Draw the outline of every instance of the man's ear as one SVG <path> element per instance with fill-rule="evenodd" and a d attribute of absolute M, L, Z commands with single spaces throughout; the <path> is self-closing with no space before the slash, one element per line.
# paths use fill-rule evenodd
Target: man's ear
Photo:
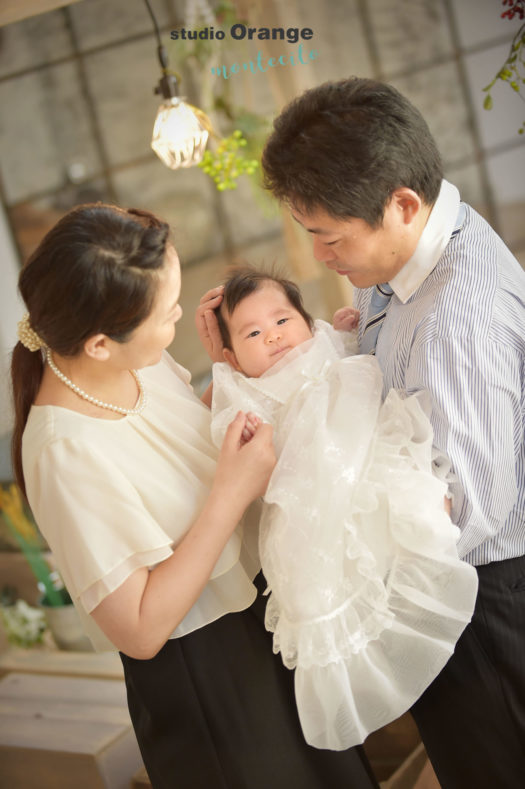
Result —
<path fill-rule="evenodd" d="M 100 361 L 105 361 L 110 357 L 109 342 L 109 338 L 104 334 L 97 334 L 89 338 L 84 344 L 84 351 L 89 357 Z"/>
<path fill-rule="evenodd" d="M 396 207 L 399 212 L 401 212 L 403 221 L 406 225 L 412 223 L 423 207 L 423 202 L 417 193 L 408 187 L 400 187 L 392 192 L 392 202 Z"/>
<path fill-rule="evenodd" d="M 223 348 L 223 355 L 226 362 L 232 367 L 236 370 L 242 372 L 240 365 L 238 363 L 237 358 L 233 350 L 227 348 Z"/>

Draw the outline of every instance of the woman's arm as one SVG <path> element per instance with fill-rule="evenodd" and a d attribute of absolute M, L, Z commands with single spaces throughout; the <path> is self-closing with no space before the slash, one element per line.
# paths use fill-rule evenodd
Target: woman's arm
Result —
<path fill-rule="evenodd" d="M 222 302 L 224 286 L 220 285 L 206 292 L 201 298 L 195 314 L 195 323 L 198 334 L 202 344 L 209 356 L 212 362 L 224 362 L 223 349 L 223 344 L 216 316 L 214 311 Z"/>
<path fill-rule="evenodd" d="M 119 650 L 136 659 L 150 659 L 156 654 L 199 597 L 227 541 L 235 529 L 249 503 L 264 493 L 275 462 L 272 440 L 272 427 L 266 424 L 260 426 L 250 442 L 244 444 L 241 439 L 247 417 L 240 412 L 228 429 L 222 447 L 212 488 L 202 511 L 190 529 L 174 550 L 173 554 L 150 571 L 145 568 L 135 571 L 120 587 L 105 598 L 92 612 L 93 619 Z"/>
<path fill-rule="evenodd" d="M 224 362 L 222 339 L 214 310 L 219 306 L 222 300 L 224 287 L 220 285 L 206 292 L 201 298 L 195 314 L 195 323 L 198 334 L 202 344 L 209 356 L 212 362 Z M 213 394 L 213 384 L 211 382 L 201 397 L 201 401 L 211 409 Z"/>

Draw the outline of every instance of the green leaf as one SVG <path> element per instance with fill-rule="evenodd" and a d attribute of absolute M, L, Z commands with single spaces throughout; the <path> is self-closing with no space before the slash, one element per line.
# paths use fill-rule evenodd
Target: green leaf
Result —
<path fill-rule="evenodd" d="M 485 98 L 483 104 L 484 109 L 487 110 L 491 110 L 493 106 L 492 96 L 489 93 Z"/>
<path fill-rule="evenodd" d="M 50 605 L 62 605 L 63 602 L 59 593 L 55 588 L 53 582 L 50 568 L 43 556 L 39 547 L 29 544 L 22 536 L 8 514 L 4 511 L 3 516 L 8 526 L 15 537 L 38 582 L 40 582 L 43 586 Z"/>

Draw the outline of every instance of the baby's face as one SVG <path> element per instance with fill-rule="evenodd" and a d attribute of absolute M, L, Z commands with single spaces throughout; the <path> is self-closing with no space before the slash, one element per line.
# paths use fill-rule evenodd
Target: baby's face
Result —
<path fill-rule="evenodd" d="M 263 283 L 259 289 L 240 302 L 230 316 L 226 316 L 229 328 L 233 351 L 224 349 L 225 360 L 249 377 L 258 377 L 271 367 L 289 351 L 313 336 L 307 323 L 300 313 L 290 304 L 284 291 L 275 283 L 269 281 Z"/>

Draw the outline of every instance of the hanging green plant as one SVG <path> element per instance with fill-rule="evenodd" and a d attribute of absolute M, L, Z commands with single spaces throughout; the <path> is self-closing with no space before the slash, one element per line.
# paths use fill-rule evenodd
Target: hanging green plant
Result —
<path fill-rule="evenodd" d="M 522 91 L 522 87 L 525 82 L 525 23 L 519 29 L 513 39 L 506 60 L 494 78 L 483 90 L 486 94 L 483 104 L 485 110 L 491 110 L 494 104 L 491 92 L 494 85 L 499 81 L 505 83 L 525 101 Z M 525 17 L 524 0 L 502 0 L 504 4 L 510 7 L 500 15 L 511 20 L 517 15 L 522 21 Z M 525 121 L 518 130 L 519 135 L 525 133 Z"/>
<path fill-rule="evenodd" d="M 213 179 L 219 191 L 237 189 L 237 178 L 244 174 L 252 175 L 259 166 L 259 162 L 255 159 L 246 158 L 243 151 L 248 143 L 240 130 L 235 130 L 230 136 L 221 139 L 213 151 L 208 148 L 205 152 L 202 160 L 198 166 Z"/>
<path fill-rule="evenodd" d="M 185 20 L 185 27 L 192 27 L 196 34 L 193 38 L 182 37 L 182 30 L 175 31 L 178 38 L 171 40 L 171 58 L 182 72 L 186 68 L 199 76 L 193 82 L 198 85 L 198 93 L 193 100 L 211 117 L 212 127 L 207 148 L 198 167 L 212 179 L 219 192 L 237 189 L 239 177 L 250 176 L 256 192 L 261 192 L 260 161 L 262 150 L 271 122 L 270 118 L 252 111 L 245 107 L 237 107 L 232 97 L 232 87 L 230 82 L 212 77 L 211 69 L 225 45 L 222 39 L 212 38 L 210 31 L 230 28 L 233 24 L 241 22 L 247 24 L 247 20 L 240 20 L 235 6 L 230 0 L 220 0 L 212 10 L 214 26 L 203 13 L 197 12 L 190 26 Z M 238 43 L 241 48 L 248 46 L 245 41 Z"/>

